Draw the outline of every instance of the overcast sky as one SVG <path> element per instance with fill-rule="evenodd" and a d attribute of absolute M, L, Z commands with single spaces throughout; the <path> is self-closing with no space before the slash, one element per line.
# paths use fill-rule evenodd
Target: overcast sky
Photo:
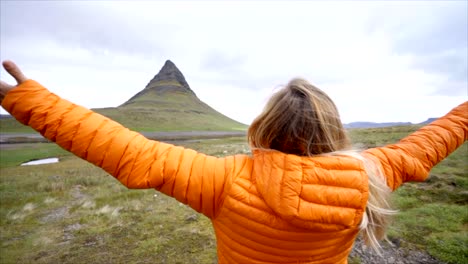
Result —
<path fill-rule="evenodd" d="M 468 98 L 468 1 L 378 1 L 326 1 L 284 1 L 210 1 L 206 2 L 120 1 L 2 1 L 0 16 L 0 60 L 11 59 L 20 65 L 28 77 L 40 82 L 58 95 L 89 108 L 118 106 L 143 89 L 168 59 L 174 62 L 184 75 L 192 89 L 200 99 L 227 116 L 248 124 L 259 114 L 268 98 L 280 85 L 285 85 L 292 77 L 303 77 L 329 94 L 338 106 L 343 122 L 362 121 L 388 122 L 393 121 L 421 122 L 430 117 L 441 116 Z M 1 80 L 12 81 L 2 68 Z"/>

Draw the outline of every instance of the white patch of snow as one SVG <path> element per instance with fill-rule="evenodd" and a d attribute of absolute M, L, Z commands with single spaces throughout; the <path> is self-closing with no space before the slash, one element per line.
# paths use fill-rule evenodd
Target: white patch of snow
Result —
<path fill-rule="evenodd" d="M 21 166 L 37 165 L 46 164 L 55 163 L 59 162 L 59 158 L 47 158 L 45 159 L 35 160 L 27 162 L 21 164 Z"/>

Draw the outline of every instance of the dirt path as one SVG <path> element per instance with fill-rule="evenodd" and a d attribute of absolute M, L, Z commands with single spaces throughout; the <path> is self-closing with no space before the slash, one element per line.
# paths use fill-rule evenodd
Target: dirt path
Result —
<path fill-rule="evenodd" d="M 63 221 L 63 219 L 68 217 L 70 213 L 70 209 L 74 206 L 84 206 L 84 202 L 85 203 L 91 199 L 81 191 L 83 187 L 80 185 L 74 185 L 70 192 L 71 196 L 73 199 L 70 203 L 66 203 L 67 205 L 56 209 L 51 211 L 40 219 L 39 221 L 43 223 L 47 223 L 59 221 Z M 71 242 L 75 237 L 73 233 L 74 232 L 84 227 L 79 222 L 71 224 L 64 227 L 63 230 L 62 242 L 59 244 L 67 244 Z"/>

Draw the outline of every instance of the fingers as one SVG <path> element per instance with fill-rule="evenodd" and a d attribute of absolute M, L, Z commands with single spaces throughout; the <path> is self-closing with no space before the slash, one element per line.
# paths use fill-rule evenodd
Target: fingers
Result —
<path fill-rule="evenodd" d="M 1 95 L 5 95 L 8 91 L 14 88 L 14 86 L 12 85 L 10 85 L 2 81 L 0 81 L 0 93 Z"/>
<path fill-rule="evenodd" d="M 11 61 L 4 61 L 3 64 L 3 66 L 8 73 L 13 77 L 14 77 L 18 84 L 20 84 L 25 81 L 27 80 L 26 76 L 24 75 L 16 64 Z"/>
<path fill-rule="evenodd" d="M 8 84 L 2 81 L 0 81 L 0 105 L 3 100 L 3 99 L 8 92 L 15 87 L 13 86 Z"/>

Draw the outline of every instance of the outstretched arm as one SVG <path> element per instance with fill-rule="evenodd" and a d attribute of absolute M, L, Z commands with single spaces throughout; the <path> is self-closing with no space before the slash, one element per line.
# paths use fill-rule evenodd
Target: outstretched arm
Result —
<path fill-rule="evenodd" d="M 464 102 L 444 116 L 404 138 L 399 143 L 390 145 L 384 147 L 374 148 L 364 151 L 364 154 L 380 162 L 384 173 L 387 178 L 387 185 L 394 190 L 398 188 L 403 183 L 409 181 L 423 181 L 428 177 L 429 173 L 432 168 L 460 146 L 468 139 L 468 102 Z"/>
<path fill-rule="evenodd" d="M 4 67 L 19 83 L 15 86 L 1 82 L 0 87 L 0 93 L 3 107 L 22 123 L 30 126 L 39 132 L 45 137 L 58 144 L 63 148 L 88 161 L 102 168 L 112 175 L 129 188 L 154 188 L 173 197 L 210 217 L 215 215 L 221 199 L 226 179 L 226 175 L 230 175 L 234 157 L 221 159 L 204 155 L 191 150 L 147 139 L 140 134 L 132 131 L 109 119 L 92 111 L 63 99 L 52 93 L 33 80 L 29 80 L 24 76 L 16 65 L 11 62 L 5 62 Z"/>

